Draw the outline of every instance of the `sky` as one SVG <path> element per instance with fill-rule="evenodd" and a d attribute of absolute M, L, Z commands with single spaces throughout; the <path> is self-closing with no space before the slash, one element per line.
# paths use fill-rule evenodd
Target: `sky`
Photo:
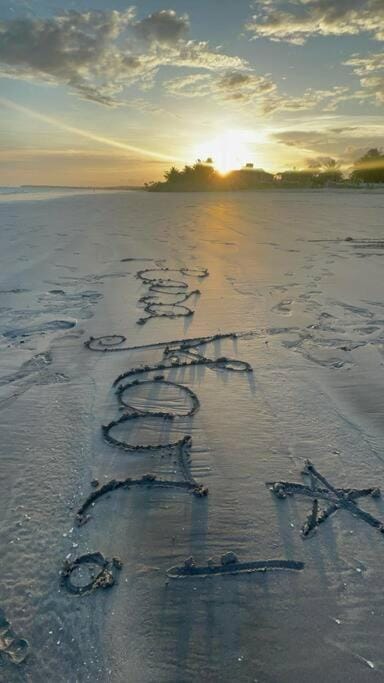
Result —
<path fill-rule="evenodd" d="M 160 179 L 166 169 L 211 156 L 222 171 L 249 163 L 272 172 L 295 168 L 322 168 L 333 158 L 344 172 L 370 148 L 384 146 L 384 0 L 194 0 L 139 0 L 136 5 L 122 0 L 0 0 L 0 185 L 36 184 L 98 186 L 135 185 Z"/>

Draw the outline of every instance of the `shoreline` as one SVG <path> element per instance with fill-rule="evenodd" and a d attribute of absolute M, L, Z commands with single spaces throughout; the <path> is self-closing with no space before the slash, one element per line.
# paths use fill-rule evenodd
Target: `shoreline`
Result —
<path fill-rule="evenodd" d="M 272 191 L 273 192 L 317 192 L 321 193 L 330 192 L 338 192 L 346 190 L 363 192 L 380 193 L 384 192 L 384 182 L 382 187 L 370 187 L 346 185 L 325 187 L 280 186 L 268 186 L 243 189 L 222 189 L 218 188 L 210 189 L 172 189 L 162 188 L 156 189 L 144 188 L 144 190 L 150 193 L 184 194 L 195 193 L 208 194 L 213 193 L 228 194 L 237 193 L 246 194 Z"/>

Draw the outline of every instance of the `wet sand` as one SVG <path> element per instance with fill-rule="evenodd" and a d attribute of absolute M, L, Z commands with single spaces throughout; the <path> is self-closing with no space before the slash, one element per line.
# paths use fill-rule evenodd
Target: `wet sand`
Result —
<path fill-rule="evenodd" d="M 384 672 L 381 638 L 384 622 L 381 593 L 384 534 L 368 518 L 384 522 L 384 501 L 373 491 L 384 486 L 384 401 L 383 194 L 342 191 L 166 195 L 135 192 L 80 195 L 0 203 L 1 243 L 0 477 L 1 607 L 16 636 L 29 642 L 27 659 L 19 664 L 0 652 L 0 681 L 103 681 L 139 683 L 187 683 L 198 680 L 273 683 L 382 680 Z M 60 577 L 64 561 L 97 552 L 122 561 L 113 586 L 78 595 L 68 592 Z M 129 482 L 109 490 L 89 504 L 85 525 L 75 517 L 88 498 L 111 480 Z M 123 335 L 113 352 L 94 351 L 83 343 L 104 334 L 112 345 Z M 236 554 L 240 571 L 212 570 L 229 550 Z M 305 564 L 301 570 L 258 571 L 274 560 Z M 192 556 L 197 570 L 177 578 L 166 574 Z M 174 341 L 209 337 L 202 344 L 178 345 Z M 307 458 L 326 483 L 304 469 Z M 318 524 L 318 515 L 334 504 L 336 508 Z M 356 498 L 356 490 L 367 490 L 371 493 Z M 244 571 L 250 562 L 257 571 Z M 301 533 L 307 521 L 310 533 Z"/>

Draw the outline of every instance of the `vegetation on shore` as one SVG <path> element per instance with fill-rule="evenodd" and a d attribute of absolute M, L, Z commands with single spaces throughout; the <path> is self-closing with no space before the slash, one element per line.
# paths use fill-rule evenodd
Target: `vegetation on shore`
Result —
<path fill-rule="evenodd" d="M 145 183 L 146 190 L 155 192 L 170 191 L 174 192 L 197 191 L 225 191 L 296 187 L 314 188 L 384 183 L 384 154 L 375 148 L 370 150 L 354 164 L 354 168 L 348 177 L 344 176 L 335 160 L 329 159 L 321 168 L 310 168 L 306 170 L 295 170 L 272 174 L 260 169 L 255 169 L 252 164 L 247 164 L 244 168 L 221 175 L 214 167 L 213 161 L 209 158 L 203 163 L 200 159 L 193 165 L 186 165 L 181 171 L 174 167 L 165 173 L 163 182 Z"/>

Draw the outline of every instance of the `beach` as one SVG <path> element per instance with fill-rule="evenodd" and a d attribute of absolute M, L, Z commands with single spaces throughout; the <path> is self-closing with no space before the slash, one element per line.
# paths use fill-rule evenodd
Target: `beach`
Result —
<path fill-rule="evenodd" d="M 384 503 L 379 495 L 355 493 L 384 487 L 384 410 L 383 193 L 355 190 L 232 192 L 225 193 L 67 192 L 55 191 L 0 194 L 1 245 L 0 254 L 0 408 L 1 438 L 0 479 L 1 607 L 18 637 L 28 641 L 28 656 L 18 665 L 5 656 L 0 660 L 0 679 L 12 683 L 109 681 L 116 683 L 258 682 L 263 683 L 379 681 L 384 678 L 382 586 Z M 92 552 L 122 561 L 113 586 L 76 596 L 67 591 L 60 577 L 64 562 Z M 303 569 L 169 576 L 166 571 L 192 557 L 199 568 L 229 552 L 235 553 L 239 563 L 276 560 L 304 563 Z M 83 524 L 75 517 L 87 498 L 110 480 L 143 482 L 109 491 L 90 504 Z M 307 534 L 301 532 L 317 498 L 322 510 L 331 504 L 336 508 Z M 108 353 L 84 344 L 105 335 Z M 309 491 L 274 488 L 278 482 L 305 484 Z M 179 347 L 175 341 L 208 337 L 200 346 Z M 331 488 L 304 468 L 308 459 Z M 162 480 L 186 483 L 185 487 L 153 485 Z M 367 512 L 377 525 L 357 513 L 354 506 Z M 138 410 L 135 421 L 119 419 Z M 142 384 L 115 391 L 136 379 Z M 126 375 L 144 364 L 151 369 Z"/>

